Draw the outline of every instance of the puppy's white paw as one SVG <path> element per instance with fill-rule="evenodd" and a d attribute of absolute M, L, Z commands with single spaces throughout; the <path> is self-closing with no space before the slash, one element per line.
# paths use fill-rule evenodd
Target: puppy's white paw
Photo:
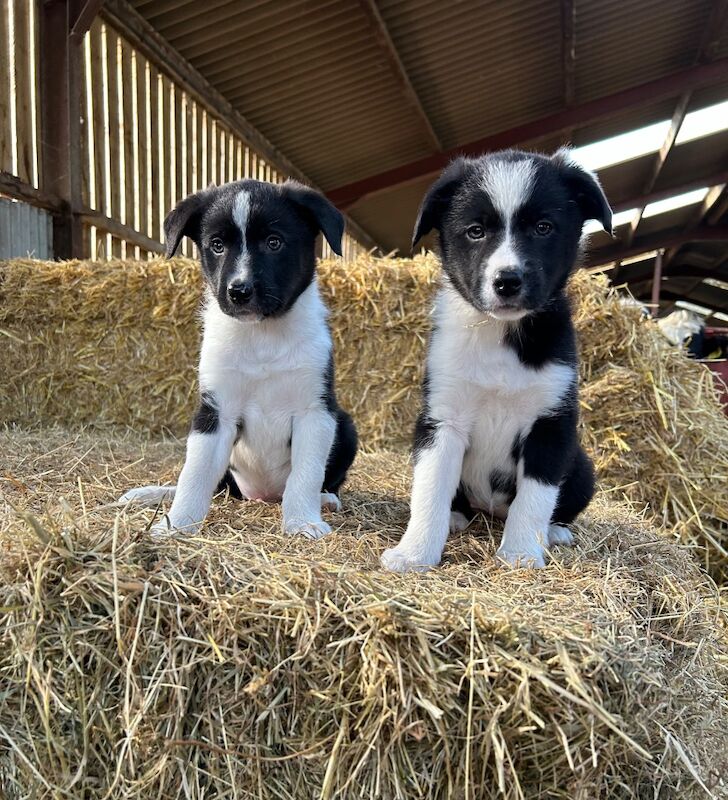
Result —
<path fill-rule="evenodd" d="M 546 552 L 544 548 L 539 546 L 538 549 L 528 552 L 505 549 L 501 546 L 496 553 L 496 557 L 499 561 L 501 566 L 519 569 L 534 568 L 543 568 L 546 564 L 545 558 Z"/>
<path fill-rule="evenodd" d="M 572 532 L 566 526 L 555 524 L 550 524 L 548 532 L 549 546 L 561 545 L 564 546 L 574 546 L 574 538 Z"/>
<path fill-rule="evenodd" d="M 422 559 L 414 559 L 406 550 L 396 547 L 384 551 L 380 559 L 381 565 L 387 570 L 400 573 L 428 571 L 437 564 L 426 564 L 422 563 Z"/>
<path fill-rule="evenodd" d="M 332 532 L 332 527 L 322 520 L 318 520 L 309 522 L 298 520 L 289 520 L 284 522 L 284 532 L 289 535 L 299 535 L 314 540 L 319 539 Z"/>
<path fill-rule="evenodd" d="M 156 522 L 150 529 L 150 534 L 153 538 L 160 539 L 172 536 L 175 532 L 174 528 L 171 527 L 166 517 L 163 517 L 160 521 Z"/>
<path fill-rule="evenodd" d="M 155 506 L 162 502 L 168 502 L 174 498 L 176 491 L 176 486 L 147 486 L 131 489 L 124 494 L 116 501 L 116 505 L 125 505 L 130 504 L 138 506 Z"/>
<path fill-rule="evenodd" d="M 470 522 L 465 515 L 457 511 L 452 511 L 450 515 L 449 527 L 450 533 L 460 532 L 464 530 L 469 526 Z"/>
<path fill-rule="evenodd" d="M 201 528 L 201 523 L 184 525 L 176 524 L 169 519 L 168 515 L 165 515 L 151 527 L 150 532 L 151 536 L 158 539 L 170 537 L 176 535 L 193 535 L 198 533 Z"/>
<path fill-rule="evenodd" d="M 341 511 L 342 507 L 342 503 L 336 494 L 327 492 L 321 492 L 321 509 L 323 510 L 335 512 Z"/>

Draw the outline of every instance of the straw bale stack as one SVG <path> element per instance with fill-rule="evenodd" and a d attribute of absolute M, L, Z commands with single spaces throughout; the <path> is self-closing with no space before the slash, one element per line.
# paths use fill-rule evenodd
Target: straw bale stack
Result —
<path fill-rule="evenodd" d="M 659 523 L 694 550 L 719 583 L 728 580 L 728 419 L 722 410 L 713 377 L 707 368 L 687 358 L 664 339 L 652 319 L 644 319 L 637 307 L 625 305 L 616 291 L 608 287 L 606 278 L 581 273 L 572 282 L 582 359 L 582 437 L 596 463 L 601 484 L 612 489 L 614 495 L 649 507 Z"/>
<path fill-rule="evenodd" d="M 419 576 L 390 575 L 377 570 L 377 554 L 400 535 L 406 525 L 409 472 L 403 455 L 362 455 L 343 496 L 345 509 L 332 516 L 335 533 L 318 542 L 282 537 L 278 507 L 219 499 L 201 536 L 152 542 L 145 531 L 155 512 L 123 510 L 106 505 L 124 489 L 154 475 L 171 479 L 179 468 L 180 446 L 100 433 L 46 430 L 0 433 L 4 461 L 0 529 L 0 797 L 187 798 L 469 798 L 719 798 L 727 792 L 726 642 L 714 589 L 687 553 L 622 508 L 599 499 L 576 527 L 578 547 L 560 552 L 548 570 L 507 571 L 495 568 L 493 556 L 502 528 L 484 521 L 449 542 L 444 568 Z"/>
<path fill-rule="evenodd" d="M 155 433 L 166 430 L 183 436 L 195 402 L 194 366 L 198 352 L 200 284 L 197 265 L 186 259 L 168 261 L 103 263 L 15 261 L 0 264 L 0 420 L 28 426 L 41 422 L 102 427 L 114 424 Z M 693 547 L 718 581 L 728 578 L 728 422 L 721 412 L 708 371 L 667 346 L 652 322 L 643 320 L 637 310 L 625 306 L 600 277 L 579 272 L 571 283 L 582 346 L 583 438 L 596 461 L 603 486 L 641 506 L 648 505 L 669 532 Z M 364 256 L 352 264 L 331 260 L 321 263 L 322 288 L 329 304 L 337 357 L 338 383 L 342 404 L 354 413 L 365 450 L 407 450 L 419 401 L 419 386 L 429 323 L 427 314 L 439 267 L 434 256 L 384 260 Z"/>

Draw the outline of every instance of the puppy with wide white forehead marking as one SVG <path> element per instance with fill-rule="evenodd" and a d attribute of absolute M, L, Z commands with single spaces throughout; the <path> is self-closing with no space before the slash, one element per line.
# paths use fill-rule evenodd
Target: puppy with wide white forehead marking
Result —
<path fill-rule="evenodd" d="M 567 150 L 550 157 L 517 151 L 500 152 L 474 159 L 459 158 L 447 168 L 425 196 L 415 226 L 413 245 L 432 229 L 438 230 L 444 278 L 435 301 L 434 326 L 428 350 L 422 409 L 415 430 L 411 518 L 400 544 L 382 554 L 383 566 L 398 571 L 427 569 L 439 562 L 449 531 L 466 528 L 478 509 L 505 519 L 504 536 L 497 555 L 503 564 L 544 567 L 549 547 L 573 541 L 567 525 L 586 507 L 594 492 L 593 468 L 578 442 L 577 357 L 575 334 L 564 286 L 577 263 L 583 224 L 595 218 L 610 232 L 612 212 L 596 177 L 573 162 Z"/>
<path fill-rule="evenodd" d="M 195 532 L 205 518 L 214 492 L 226 488 L 237 498 L 270 502 L 282 500 L 284 531 L 317 538 L 332 530 L 321 518 L 321 508 L 340 508 L 337 495 L 355 455 L 358 436 L 350 416 L 338 406 L 335 393 L 332 343 L 324 305 L 315 278 L 315 250 L 317 235 L 322 232 L 332 249 L 340 255 L 344 224 L 343 217 L 321 194 L 292 181 L 279 185 L 246 180 L 198 192 L 181 201 L 165 220 L 167 256 L 173 255 L 184 235 L 196 243 L 207 288 L 203 315 L 204 331 L 199 364 L 200 403 L 188 437 L 186 459 L 177 487 L 148 486 L 130 491 L 119 501 L 151 505 L 173 498 L 170 514 L 153 528 L 153 533 Z"/>

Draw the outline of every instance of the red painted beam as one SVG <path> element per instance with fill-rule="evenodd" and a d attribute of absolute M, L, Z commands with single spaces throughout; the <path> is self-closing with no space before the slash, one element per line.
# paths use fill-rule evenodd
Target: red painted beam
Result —
<path fill-rule="evenodd" d="M 441 153 L 434 154 L 352 183 L 331 190 L 326 194 L 337 207 L 346 209 L 365 196 L 438 172 L 459 155 L 478 155 L 484 152 L 511 147 L 561 133 L 566 130 L 610 118 L 632 108 L 652 104 L 697 88 L 715 84 L 728 79 L 728 57 L 713 62 L 696 66 L 593 101 L 587 102 L 528 123 L 514 127 Z"/>

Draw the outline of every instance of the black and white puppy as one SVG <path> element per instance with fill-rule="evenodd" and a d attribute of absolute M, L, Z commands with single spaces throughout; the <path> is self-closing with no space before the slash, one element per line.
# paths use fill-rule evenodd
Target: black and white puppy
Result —
<path fill-rule="evenodd" d="M 611 233 L 612 211 L 596 178 L 573 162 L 565 149 L 549 157 L 517 151 L 500 152 L 473 159 L 459 158 L 444 171 L 423 200 L 414 231 L 413 245 L 433 228 L 439 231 L 444 279 L 435 301 L 434 324 L 428 351 L 422 411 L 416 424 L 410 522 L 398 546 L 383 553 L 382 566 L 395 571 L 422 570 L 439 563 L 449 530 L 463 530 L 479 508 L 506 520 L 498 557 L 509 565 L 543 567 L 549 546 L 573 543 L 567 525 L 586 507 L 594 492 L 593 468 L 577 439 L 577 347 L 565 286 L 577 260 L 584 221 L 594 219 Z"/>
<path fill-rule="evenodd" d="M 315 243 L 321 231 L 333 250 L 340 255 L 344 218 L 321 194 L 292 181 L 280 185 L 244 180 L 197 192 L 181 201 L 164 221 L 167 257 L 173 255 L 185 235 L 197 244 L 206 285 L 206 299 L 203 312 L 204 331 L 199 364 L 200 403 L 187 440 L 186 458 L 177 487 L 146 487 L 129 491 L 120 501 L 149 505 L 174 497 L 168 516 L 152 528 L 157 534 L 175 530 L 195 533 L 206 516 L 215 491 L 227 487 L 237 498 L 273 502 L 282 500 L 284 531 L 317 539 L 332 529 L 321 517 L 321 508 L 339 509 L 338 492 L 355 457 L 358 436 L 350 416 L 338 406 L 335 393 L 332 345 L 325 305 L 320 296 L 315 276 Z"/>

